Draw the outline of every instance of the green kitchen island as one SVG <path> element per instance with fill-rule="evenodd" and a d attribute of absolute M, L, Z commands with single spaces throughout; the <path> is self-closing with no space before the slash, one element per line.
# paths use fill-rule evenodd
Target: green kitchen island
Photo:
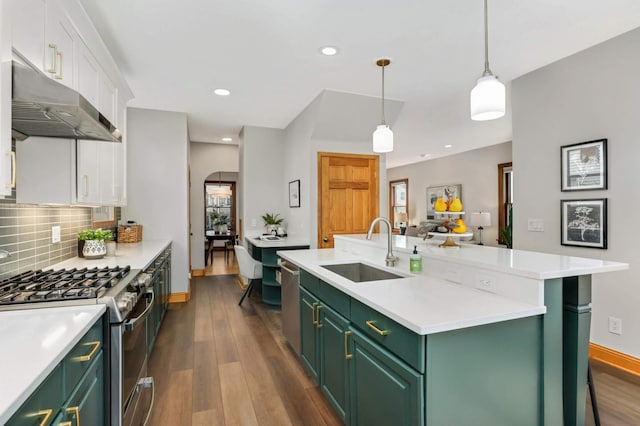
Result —
<path fill-rule="evenodd" d="M 411 237 L 394 237 L 394 249 L 401 262 L 394 268 L 385 268 L 386 236 L 366 241 L 362 235 L 336 236 L 336 249 L 281 251 L 280 256 L 300 267 L 301 361 L 346 424 L 355 425 L 578 425 L 584 423 L 590 316 L 590 274 L 627 269 L 628 264 L 487 247 L 467 246 L 452 250 L 433 247 Z M 357 282 L 325 267 L 329 265 L 360 263 L 397 274 L 398 278 Z M 417 244 L 423 257 L 423 274 L 408 274 L 408 259 L 412 246 Z"/>

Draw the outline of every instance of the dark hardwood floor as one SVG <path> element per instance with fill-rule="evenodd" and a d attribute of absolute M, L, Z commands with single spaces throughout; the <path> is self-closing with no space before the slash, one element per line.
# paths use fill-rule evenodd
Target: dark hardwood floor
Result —
<path fill-rule="evenodd" d="M 191 302 L 171 305 L 166 315 L 149 362 L 149 372 L 154 378 L 156 386 L 156 398 L 150 424 L 159 426 L 238 425 L 341 425 L 340 421 L 305 371 L 282 335 L 279 311 L 267 309 L 253 296 L 239 307 L 237 303 L 242 293 L 233 274 L 197 278 L 193 281 Z M 640 378 L 620 371 L 599 362 L 591 362 L 602 426 L 623 426 L 640 425 Z M 595 425 L 587 392 L 586 425 Z"/>

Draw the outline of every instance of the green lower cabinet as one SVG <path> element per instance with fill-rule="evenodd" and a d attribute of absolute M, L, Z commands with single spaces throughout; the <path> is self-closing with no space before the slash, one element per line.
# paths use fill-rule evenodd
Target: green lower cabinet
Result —
<path fill-rule="evenodd" d="M 424 415 L 424 375 L 420 374 L 394 355 L 369 339 L 352 327 L 349 339 L 349 353 L 352 357 L 349 362 L 351 404 L 350 425 L 371 426 L 403 425 L 412 426 L 425 424 Z"/>
<path fill-rule="evenodd" d="M 100 426 L 104 425 L 104 372 L 103 374 L 104 367 L 103 352 L 101 351 L 95 360 L 92 366 L 87 372 L 63 408 L 61 412 L 65 421 L 69 421 L 75 425 L 85 424 L 87 425 Z"/>
<path fill-rule="evenodd" d="M 300 307 L 301 359 L 303 364 L 316 383 L 319 383 L 319 338 L 316 323 L 316 312 L 319 300 L 317 298 L 302 287 L 300 289 Z"/>
<path fill-rule="evenodd" d="M 38 426 L 42 424 L 49 425 L 59 411 L 61 404 L 62 406 L 64 396 L 62 391 L 63 387 L 63 371 L 62 364 L 59 364 L 54 370 L 18 410 L 8 422 L 7 426 Z"/>
<path fill-rule="evenodd" d="M 349 322 L 330 308 L 321 304 L 318 312 L 318 326 L 320 342 L 319 346 L 320 358 L 319 381 L 321 391 L 333 406 L 337 413 L 345 423 L 349 417 L 349 376 L 348 372 L 349 362 L 347 358 L 347 349 L 346 345 L 348 336 Z"/>

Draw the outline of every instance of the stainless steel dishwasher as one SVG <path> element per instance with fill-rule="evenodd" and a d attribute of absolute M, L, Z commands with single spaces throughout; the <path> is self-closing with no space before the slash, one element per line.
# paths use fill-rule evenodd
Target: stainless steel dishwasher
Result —
<path fill-rule="evenodd" d="M 291 263 L 283 261 L 281 265 L 281 313 L 283 334 L 296 353 L 300 355 L 300 323 L 299 300 L 299 271 L 297 267 Z"/>

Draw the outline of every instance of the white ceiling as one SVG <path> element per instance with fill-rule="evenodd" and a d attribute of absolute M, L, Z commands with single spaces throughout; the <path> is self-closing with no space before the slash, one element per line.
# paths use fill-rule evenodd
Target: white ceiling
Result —
<path fill-rule="evenodd" d="M 237 137 L 242 125 L 284 128 L 324 89 L 374 96 L 380 96 L 381 73 L 374 61 L 384 56 L 393 60 L 385 73 L 385 97 L 405 102 L 394 127 L 395 151 L 387 155 L 388 168 L 424 160 L 419 154 L 429 154 L 431 158 L 512 140 L 510 101 L 505 118 L 487 122 L 472 122 L 469 117 L 468 93 L 483 70 L 483 0 L 180 0 L 81 0 L 122 70 L 136 97 L 129 106 L 188 112 L 190 138 L 194 141 L 220 143 L 223 136 Z M 489 0 L 489 36 L 491 68 L 507 86 L 508 97 L 511 80 L 533 70 L 622 33 L 640 26 L 640 0 Z M 333 45 L 340 49 L 338 56 L 328 57 L 319 54 L 320 46 Z M 215 97 L 213 88 L 230 88 L 232 96 Z"/>

